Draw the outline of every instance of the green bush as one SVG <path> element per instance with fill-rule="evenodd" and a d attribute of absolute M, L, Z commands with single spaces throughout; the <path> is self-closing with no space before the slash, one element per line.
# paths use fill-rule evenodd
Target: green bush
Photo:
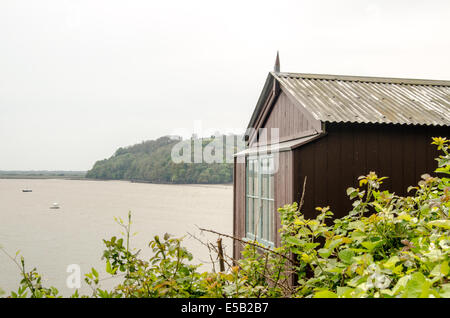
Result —
<path fill-rule="evenodd" d="M 112 276 L 123 276 L 122 282 L 110 291 L 100 289 L 101 278 L 94 268 L 84 279 L 92 288 L 92 297 L 313 297 L 317 298 L 324 297 L 387 297 L 450 297 L 449 261 L 450 231 L 449 209 L 450 203 L 450 166 L 449 141 L 445 138 L 433 138 L 433 142 L 443 153 L 438 159 L 437 173 L 445 176 L 440 178 L 425 174 L 417 185 L 408 189 L 412 196 L 402 197 L 381 189 L 384 178 L 380 178 L 373 172 L 359 178 L 359 188 L 349 188 L 346 193 L 353 202 L 353 208 L 346 217 L 333 220 L 333 214 L 329 207 L 317 208 L 318 214 L 315 219 L 306 219 L 297 203 L 280 207 L 281 226 L 280 230 L 281 246 L 273 249 L 265 247 L 256 242 L 245 242 L 241 259 L 235 260 L 226 256 L 223 262 L 228 264 L 228 269 L 222 272 L 198 272 L 199 265 L 191 265 L 192 255 L 181 245 L 182 241 L 167 234 L 162 238 L 155 236 L 149 244 L 154 256 L 147 260 L 140 259 L 139 252 L 133 254 L 129 248 L 131 224 L 131 213 L 127 223 L 116 220 L 125 230 L 125 237 L 104 240 L 106 248 L 103 255 L 107 273 Z M 23 257 L 20 262 L 14 260 L 21 271 L 23 279 L 17 292 L 13 292 L 10 297 L 61 297 L 54 287 L 46 288 L 41 286 L 41 279 L 34 269 L 26 273 Z M 78 291 L 71 297 L 79 297 Z"/>
<path fill-rule="evenodd" d="M 418 186 L 409 188 L 415 195 L 405 197 L 401 197 L 387 191 L 379 190 L 383 179 L 372 172 L 366 176 L 361 176 L 359 184 L 362 189 L 348 188 L 347 193 L 353 201 L 353 210 L 345 217 L 334 220 L 334 224 L 330 226 L 324 222 L 334 214 L 327 208 L 318 208 L 319 214 L 315 219 L 305 219 L 295 203 L 280 209 L 282 224 L 281 235 L 284 249 L 291 252 L 298 263 L 296 270 L 298 277 L 298 286 L 293 296 L 304 297 L 450 297 L 449 262 L 450 234 L 450 222 L 448 215 L 450 204 L 450 179 L 446 177 L 439 178 L 424 174 Z M 444 138 L 433 138 L 433 143 L 445 153 L 438 158 L 438 172 L 450 175 L 450 158 L 448 148 L 448 140 Z"/>

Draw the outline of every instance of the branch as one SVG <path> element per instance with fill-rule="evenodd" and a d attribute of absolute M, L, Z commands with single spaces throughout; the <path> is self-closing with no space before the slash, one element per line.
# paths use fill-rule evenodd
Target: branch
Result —
<path fill-rule="evenodd" d="M 244 244 L 248 244 L 256 247 L 266 251 L 277 255 L 284 258 L 290 262 L 291 263 L 295 265 L 295 262 L 291 259 L 285 255 L 277 252 L 269 248 L 260 245 L 249 241 L 245 241 L 239 238 L 226 234 L 222 233 L 212 230 L 204 229 L 199 227 L 199 230 L 212 233 L 221 236 L 233 239 L 233 240 L 238 241 Z"/>
<path fill-rule="evenodd" d="M 306 186 L 307 176 L 305 176 L 303 184 L 303 186 L 301 198 L 299 202 L 299 205 L 298 210 L 301 211 L 301 209 L 304 203 L 304 199 Z"/>
<path fill-rule="evenodd" d="M 219 238 L 217 241 L 218 250 L 218 254 L 220 269 L 221 272 L 223 272 L 225 271 L 225 267 L 223 253 L 222 242 L 222 238 Z"/>

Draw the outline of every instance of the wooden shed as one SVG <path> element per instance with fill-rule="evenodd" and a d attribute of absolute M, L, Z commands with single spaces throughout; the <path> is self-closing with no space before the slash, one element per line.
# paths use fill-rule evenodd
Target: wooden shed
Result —
<path fill-rule="evenodd" d="M 246 145 L 247 149 L 234 156 L 234 237 L 255 239 L 268 246 L 279 246 L 280 240 L 278 232 L 281 222 L 276 208 L 299 200 L 305 189 L 304 204 L 302 210 L 306 217 L 315 217 L 315 207 L 329 206 L 337 218 L 343 216 L 351 210 L 351 203 L 346 194 L 347 187 L 357 187 L 357 177 L 374 171 L 380 176 L 390 177 L 384 182 L 384 188 L 404 196 L 409 185 L 416 185 L 423 173 L 432 173 L 436 167 L 437 150 L 430 144 L 431 138 L 437 136 L 448 137 L 450 121 L 450 81 L 305 74 L 279 72 L 279 63 L 274 72 L 270 72 L 249 123 Z M 240 258 L 241 246 L 236 240 L 233 253 L 235 258 Z M 278 132 L 278 141 L 274 143 L 271 138 L 272 128 Z M 272 172 L 267 168 L 278 161 L 278 167 Z M 303 180 L 307 177 L 306 186 L 303 190 Z M 264 132 L 261 128 L 267 128 L 267 138 Z"/>

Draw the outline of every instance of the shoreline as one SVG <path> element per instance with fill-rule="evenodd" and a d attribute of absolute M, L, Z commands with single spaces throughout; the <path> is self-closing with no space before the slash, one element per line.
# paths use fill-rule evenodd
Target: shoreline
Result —
<path fill-rule="evenodd" d="M 77 180 L 87 180 L 87 178 L 80 176 L 56 176 L 51 175 L 45 176 L 23 175 L 0 175 L 0 179 L 25 179 L 38 180 L 43 179 L 41 180 L 50 179 L 58 179 Z"/>
<path fill-rule="evenodd" d="M 189 186 L 200 186 L 204 187 L 213 186 L 232 186 L 234 183 L 181 183 L 159 182 L 155 182 L 135 180 L 117 179 L 95 179 L 82 177 L 56 176 L 21 176 L 17 175 L 15 176 L 0 176 L 0 180 L 58 180 L 81 181 L 89 181 L 112 182 L 116 181 L 119 182 L 124 182 L 140 184 L 168 185 Z"/>

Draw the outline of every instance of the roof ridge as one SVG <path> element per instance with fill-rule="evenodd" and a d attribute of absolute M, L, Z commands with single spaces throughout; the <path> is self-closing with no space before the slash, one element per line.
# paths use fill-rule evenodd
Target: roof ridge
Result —
<path fill-rule="evenodd" d="M 292 73 L 288 72 L 274 73 L 272 72 L 273 75 L 277 77 L 291 77 L 308 79 L 327 80 L 341 81 L 358 82 L 380 83 L 395 84 L 417 85 L 428 86 L 450 86 L 450 80 L 436 80 L 424 79 L 402 78 L 382 77 L 366 76 L 344 75 L 319 74 L 303 73 Z"/>

